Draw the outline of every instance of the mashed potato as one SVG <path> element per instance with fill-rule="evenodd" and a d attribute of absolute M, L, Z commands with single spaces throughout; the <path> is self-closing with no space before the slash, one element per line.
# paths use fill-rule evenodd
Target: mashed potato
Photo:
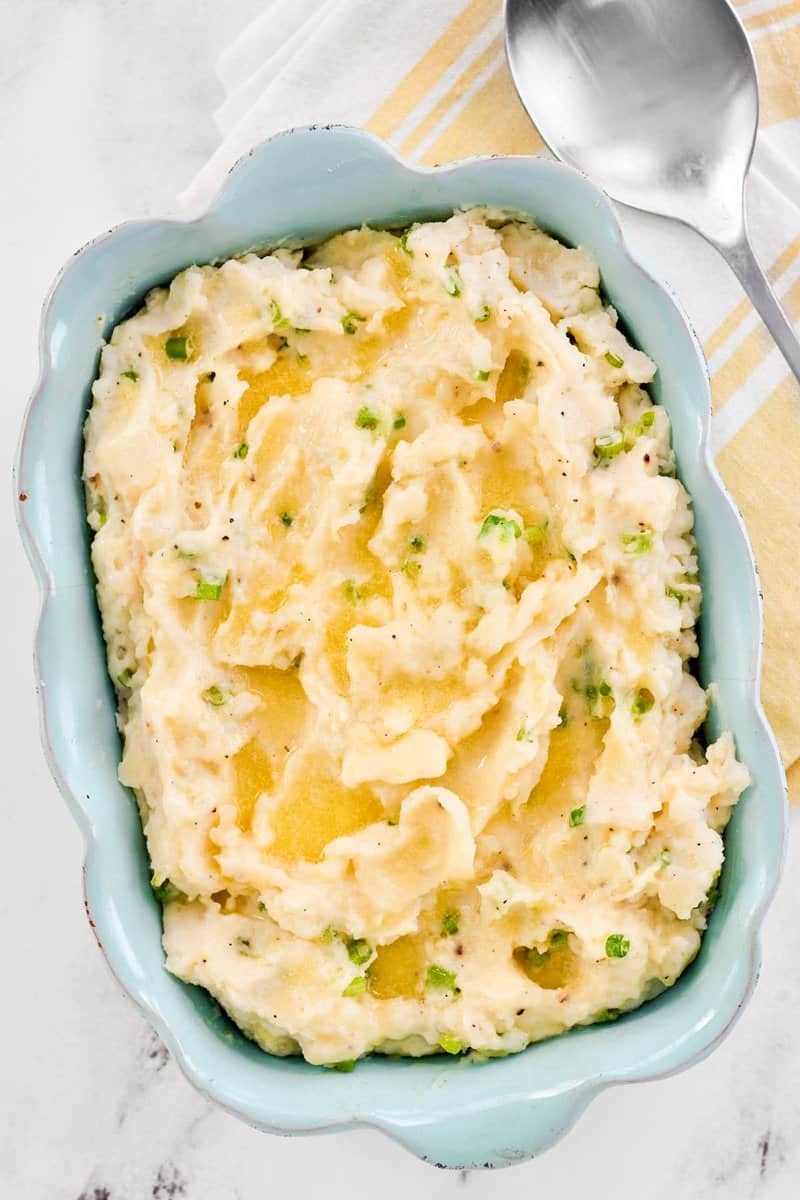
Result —
<path fill-rule="evenodd" d="M 707 697 L 689 671 L 700 597 L 689 497 L 674 476 L 667 415 L 644 390 L 656 366 L 628 343 L 600 292 L 595 262 L 523 221 L 476 209 L 396 235 L 364 228 L 338 235 L 311 252 L 283 250 L 186 270 L 116 329 L 104 350 L 86 430 L 85 472 L 98 592 L 125 744 L 119 776 L 138 796 L 163 917 L 168 969 L 213 994 L 247 1035 L 268 1051 L 341 1066 L 368 1052 L 510 1052 L 575 1025 L 608 1019 L 673 983 L 697 951 L 723 858 L 722 830 L 748 777 L 727 734 L 705 750 L 695 739 Z"/>

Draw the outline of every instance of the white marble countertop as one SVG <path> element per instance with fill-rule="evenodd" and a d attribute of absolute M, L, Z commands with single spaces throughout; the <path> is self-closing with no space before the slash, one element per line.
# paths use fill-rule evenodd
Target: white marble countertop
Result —
<path fill-rule="evenodd" d="M 3 742 L 5 827 L 2 842 L 2 1091 L 0 1101 L 0 1195 L 28 1200 L 251 1200 L 286 1190 L 338 1200 L 363 1195 L 495 1198 L 554 1194 L 569 1200 L 592 1195 L 623 1200 L 790 1199 L 800 1195 L 800 1032 L 795 1009 L 800 989 L 800 829 L 796 818 L 784 883 L 765 927 L 763 974 L 753 1001 L 724 1045 L 697 1068 L 669 1080 L 616 1089 L 598 1098 L 565 1141 L 539 1160 L 498 1173 L 444 1173 L 425 1166 L 377 1133 L 362 1131 L 303 1140 L 263 1136 L 208 1104 L 187 1084 L 162 1045 L 110 976 L 84 917 L 80 881 L 81 841 L 40 755 L 29 649 L 38 598 L 6 502 L 0 511 L 5 570 L 0 594 L 4 671 Z M 123 218 L 163 214 L 215 145 L 210 115 L 222 96 L 212 71 L 217 52 L 260 7 L 260 0 L 73 0 L 6 0 L 0 7 L 0 190 L 7 278 L 0 294 L 5 399 L 0 409 L 3 455 L 9 470 L 26 397 L 35 379 L 37 327 L 41 300 L 63 259 L 86 239 Z"/>

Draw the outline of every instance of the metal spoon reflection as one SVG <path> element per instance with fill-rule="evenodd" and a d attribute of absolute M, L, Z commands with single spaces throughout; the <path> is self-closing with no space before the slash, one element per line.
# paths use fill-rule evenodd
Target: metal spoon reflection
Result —
<path fill-rule="evenodd" d="M 795 375 L 800 379 L 800 343 L 749 243 L 743 192 L 758 127 L 758 88 L 755 62 L 745 31 L 727 0 L 505 0 L 506 48 L 511 75 L 523 104 L 546 144 L 556 156 L 586 172 L 618 202 L 683 221 L 716 246 L 739 278 Z"/>

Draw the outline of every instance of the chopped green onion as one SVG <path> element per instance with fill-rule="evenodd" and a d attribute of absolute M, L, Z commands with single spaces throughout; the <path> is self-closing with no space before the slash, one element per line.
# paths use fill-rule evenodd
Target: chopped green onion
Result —
<path fill-rule="evenodd" d="M 298 652 L 291 661 L 290 666 L 293 669 L 299 669 L 304 657 L 304 651 L 300 650 L 302 651 Z"/>
<path fill-rule="evenodd" d="M 422 571 L 422 564 L 416 559 L 410 556 L 406 556 L 401 565 L 402 572 L 410 579 L 416 579 Z"/>
<path fill-rule="evenodd" d="M 624 958 L 628 954 L 630 947 L 630 941 L 624 934 L 616 933 L 608 936 L 605 943 L 605 953 L 608 958 Z"/>
<path fill-rule="evenodd" d="M 623 439 L 623 447 L 626 451 L 632 449 L 636 442 L 643 432 L 643 426 L 637 423 L 628 423 L 623 425 L 622 429 Z"/>
<path fill-rule="evenodd" d="M 708 890 L 706 894 L 704 903 L 708 912 L 712 911 L 719 899 L 720 895 L 720 889 L 717 883 L 715 881 Z"/>
<path fill-rule="evenodd" d="M 107 523 L 108 519 L 108 514 L 106 508 L 101 509 L 97 510 L 98 522 L 98 529 L 103 527 Z"/>
<path fill-rule="evenodd" d="M 476 382 L 487 382 L 490 376 L 490 371 L 481 369 L 474 367 L 470 367 L 470 378 Z"/>
<path fill-rule="evenodd" d="M 442 918 L 442 932 L 447 935 L 452 936 L 459 932 L 460 922 L 460 915 L 458 911 L 453 909 L 449 909 L 444 914 Z"/>
<path fill-rule="evenodd" d="M 227 580 L 227 573 L 220 579 L 209 579 L 201 580 L 197 583 L 195 591 L 192 595 L 193 599 L 205 601 L 215 601 L 220 599 L 222 591 Z"/>
<path fill-rule="evenodd" d="M 637 719 L 652 710 L 655 702 L 655 698 L 652 692 L 646 688 L 639 688 L 636 692 L 631 707 L 631 711 Z"/>
<path fill-rule="evenodd" d="M 163 904 L 176 899 L 182 894 L 178 888 L 173 884 L 169 878 L 165 878 L 161 883 L 157 884 L 154 883 L 155 875 L 151 879 L 151 887 L 156 898 Z"/>
<path fill-rule="evenodd" d="M 540 545 L 547 539 L 547 522 L 541 524 L 524 527 L 523 534 L 525 541 L 532 545 Z"/>
<path fill-rule="evenodd" d="M 437 964 L 430 964 L 427 969 L 425 982 L 427 987 L 444 990 L 458 991 L 455 973 Z"/>
<path fill-rule="evenodd" d="M 348 1073 L 354 1071 L 356 1064 L 356 1060 L 351 1059 L 349 1060 L 343 1060 L 333 1064 L 331 1064 L 331 1068 L 336 1071 L 343 1073 Z"/>
<path fill-rule="evenodd" d="M 439 1046 L 447 1053 L 453 1055 L 459 1054 L 464 1049 L 464 1043 L 459 1039 L 447 1033 L 442 1033 L 439 1038 Z"/>
<path fill-rule="evenodd" d="M 356 334 L 358 322 L 363 322 L 365 318 L 353 312 L 348 312 L 342 319 L 342 326 L 345 334 L 352 335 Z"/>
<path fill-rule="evenodd" d="M 362 599 L 364 594 L 362 589 L 358 587 L 353 579 L 347 579 L 342 586 L 342 589 L 345 599 L 354 604 L 359 600 Z"/>
<path fill-rule="evenodd" d="M 319 939 L 322 944 L 331 944 L 335 939 L 337 935 L 335 930 L 331 926 L 327 926 L 323 931 Z"/>
<path fill-rule="evenodd" d="M 514 739 L 518 742 L 534 742 L 536 739 L 536 735 L 533 729 L 526 726 L 522 726 L 517 731 Z"/>
<path fill-rule="evenodd" d="M 620 1015 L 620 1009 L 607 1008 L 600 1011 L 594 1015 L 592 1019 L 594 1023 L 609 1023 L 617 1020 Z"/>
<path fill-rule="evenodd" d="M 445 286 L 448 294 L 454 297 L 460 296 L 462 291 L 462 281 L 458 270 L 456 266 L 449 266 L 445 268 L 446 282 Z"/>
<path fill-rule="evenodd" d="M 650 409 L 641 414 L 640 421 L 641 425 L 645 428 L 649 428 L 653 426 L 655 419 L 655 414 L 654 410 Z"/>
<path fill-rule="evenodd" d="M 348 956 L 351 962 L 358 966 L 365 964 L 372 956 L 372 949 L 368 942 L 364 939 L 356 939 L 350 941 L 347 946 L 347 950 Z"/>
<path fill-rule="evenodd" d="M 652 547 L 652 535 L 648 532 L 640 532 L 638 533 L 625 533 L 621 535 L 621 541 L 626 553 L 633 554 L 638 554 L 650 551 Z"/>
<path fill-rule="evenodd" d="M 572 810 L 569 815 L 569 827 L 577 827 L 583 825 L 585 819 L 586 805 L 584 804 Z"/>
<path fill-rule="evenodd" d="M 684 593 L 669 586 L 665 587 L 665 594 L 668 598 L 672 598 L 680 605 L 685 601 L 686 597 Z"/>
<path fill-rule="evenodd" d="M 671 864 L 671 854 L 669 849 L 665 848 L 660 851 L 659 857 L 660 865 L 667 866 Z"/>
<path fill-rule="evenodd" d="M 486 517 L 481 526 L 478 537 L 483 538 L 489 535 L 493 530 L 497 530 L 501 541 L 506 542 L 518 538 L 522 535 L 522 531 L 516 520 L 492 512 Z"/>
<path fill-rule="evenodd" d="M 551 948 L 565 947 L 568 943 L 569 932 L 564 929 L 554 929 L 549 932 L 548 940 Z"/>
<path fill-rule="evenodd" d="M 130 682 L 136 669 L 128 667 L 123 670 L 117 677 L 117 681 L 119 685 L 126 688 L 130 686 Z"/>
<path fill-rule="evenodd" d="M 409 229 L 403 232 L 400 238 L 400 244 L 403 251 L 411 257 L 414 257 L 414 251 L 408 245 L 408 236 L 413 231 Z"/>
<path fill-rule="evenodd" d="M 406 427 L 407 422 L 405 416 L 400 412 L 395 418 L 393 422 L 393 428 L 396 430 L 400 430 Z"/>
<path fill-rule="evenodd" d="M 413 551 L 418 552 L 422 552 L 425 548 L 425 540 L 419 535 L 414 535 L 410 540 L 410 546 Z"/>
<path fill-rule="evenodd" d="M 624 437 L 621 431 L 615 429 L 599 435 L 594 439 L 593 454 L 596 463 L 609 460 L 617 456 L 624 448 Z"/>
<path fill-rule="evenodd" d="M 129 369 L 121 372 L 121 376 L 125 378 L 129 379 L 135 382 L 139 380 L 139 375 L 134 369 Z"/>
<path fill-rule="evenodd" d="M 263 901 L 259 900 L 257 905 L 258 911 L 263 913 L 267 911 L 267 906 Z"/>
<path fill-rule="evenodd" d="M 188 360 L 191 356 L 191 348 L 189 340 L 187 336 L 172 336 L 165 341 L 165 352 L 167 357 L 172 360 Z"/>
<path fill-rule="evenodd" d="M 293 524 L 294 517 L 287 511 L 285 511 L 280 514 L 280 520 L 282 524 L 288 528 Z"/>
<path fill-rule="evenodd" d="M 179 548 L 177 551 L 178 558 L 187 560 L 196 558 L 198 556 L 197 552 L 192 551 Z"/>
<path fill-rule="evenodd" d="M 476 323 L 482 323 L 487 321 L 491 315 L 491 311 L 488 305 L 484 304 L 476 317 L 474 318 Z"/>
<path fill-rule="evenodd" d="M 614 368 L 621 368 L 624 364 L 624 360 L 609 350 L 605 354 L 606 361 Z"/>
<path fill-rule="evenodd" d="M 342 997 L 353 997 L 361 995 L 365 993 L 367 989 L 367 980 L 365 975 L 361 975 L 353 978 L 344 989 L 342 993 Z"/>
<path fill-rule="evenodd" d="M 283 328 L 288 325 L 288 320 L 283 314 L 279 304 L 274 298 L 270 302 L 269 311 L 273 329 Z"/>
<path fill-rule="evenodd" d="M 234 458 L 242 460 L 246 458 L 249 450 L 249 446 L 247 442 L 242 442 L 234 448 L 233 453 Z"/>
<path fill-rule="evenodd" d="M 355 423 L 358 428 L 373 430 L 377 428 L 380 419 L 368 407 L 362 407 L 358 412 Z"/>
<path fill-rule="evenodd" d="M 209 583 L 205 581 L 199 581 L 195 590 L 191 598 L 204 601 L 215 601 L 220 599 L 223 585 Z"/>
<path fill-rule="evenodd" d="M 202 692 L 201 697 L 205 702 L 212 706 L 217 707 L 224 705 L 225 701 L 225 695 L 217 685 L 213 685 Z"/>

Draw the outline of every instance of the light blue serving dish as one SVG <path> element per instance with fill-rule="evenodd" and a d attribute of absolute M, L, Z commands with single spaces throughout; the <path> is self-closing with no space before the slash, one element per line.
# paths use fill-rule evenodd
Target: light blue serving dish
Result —
<path fill-rule="evenodd" d="M 349 127 L 292 130 L 261 145 L 237 165 L 210 211 L 192 222 L 150 221 L 122 225 L 84 247 L 64 268 L 51 293 L 41 329 L 41 375 L 24 423 L 17 469 L 18 514 L 25 546 L 44 594 L 35 658 L 45 750 L 53 775 L 86 837 L 85 890 L 89 917 L 112 970 L 158 1031 L 196 1088 L 259 1129 L 285 1133 L 328 1131 L 361 1124 L 381 1128 L 425 1160 L 451 1167 L 501 1166 L 540 1153 L 566 1132 L 600 1088 L 677 1072 L 705 1056 L 731 1027 L 755 985 L 759 961 L 759 928 L 779 877 L 785 832 L 785 784 L 778 751 L 759 702 L 762 618 L 756 570 L 742 523 L 708 455 L 710 392 L 701 349 L 673 297 L 630 255 L 608 200 L 583 175 L 566 166 L 530 157 L 483 158 L 437 169 L 412 169 L 376 138 Z M 730 728 L 754 779 L 728 826 L 721 897 L 697 959 L 670 991 L 616 1022 L 575 1031 L 507 1058 L 478 1064 L 438 1055 L 422 1061 L 369 1058 L 348 1075 L 266 1055 L 238 1033 L 205 991 L 181 983 L 164 970 L 159 907 L 149 885 L 148 860 L 135 803 L 116 778 L 120 747 L 95 598 L 81 480 L 82 428 L 103 340 L 155 284 L 164 284 L 189 264 L 218 261 L 250 249 L 314 242 L 361 222 L 389 226 L 448 215 L 455 208 L 486 203 L 529 213 L 558 239 L 587 248 L 599 262 L 605 288 L 634 340 L 660 365 L 653 393 L 670 415 L 681 476 L 694 499 L 705 596 L 701 627 L 700 677 L 718 684 L 708 735 Z"/>

